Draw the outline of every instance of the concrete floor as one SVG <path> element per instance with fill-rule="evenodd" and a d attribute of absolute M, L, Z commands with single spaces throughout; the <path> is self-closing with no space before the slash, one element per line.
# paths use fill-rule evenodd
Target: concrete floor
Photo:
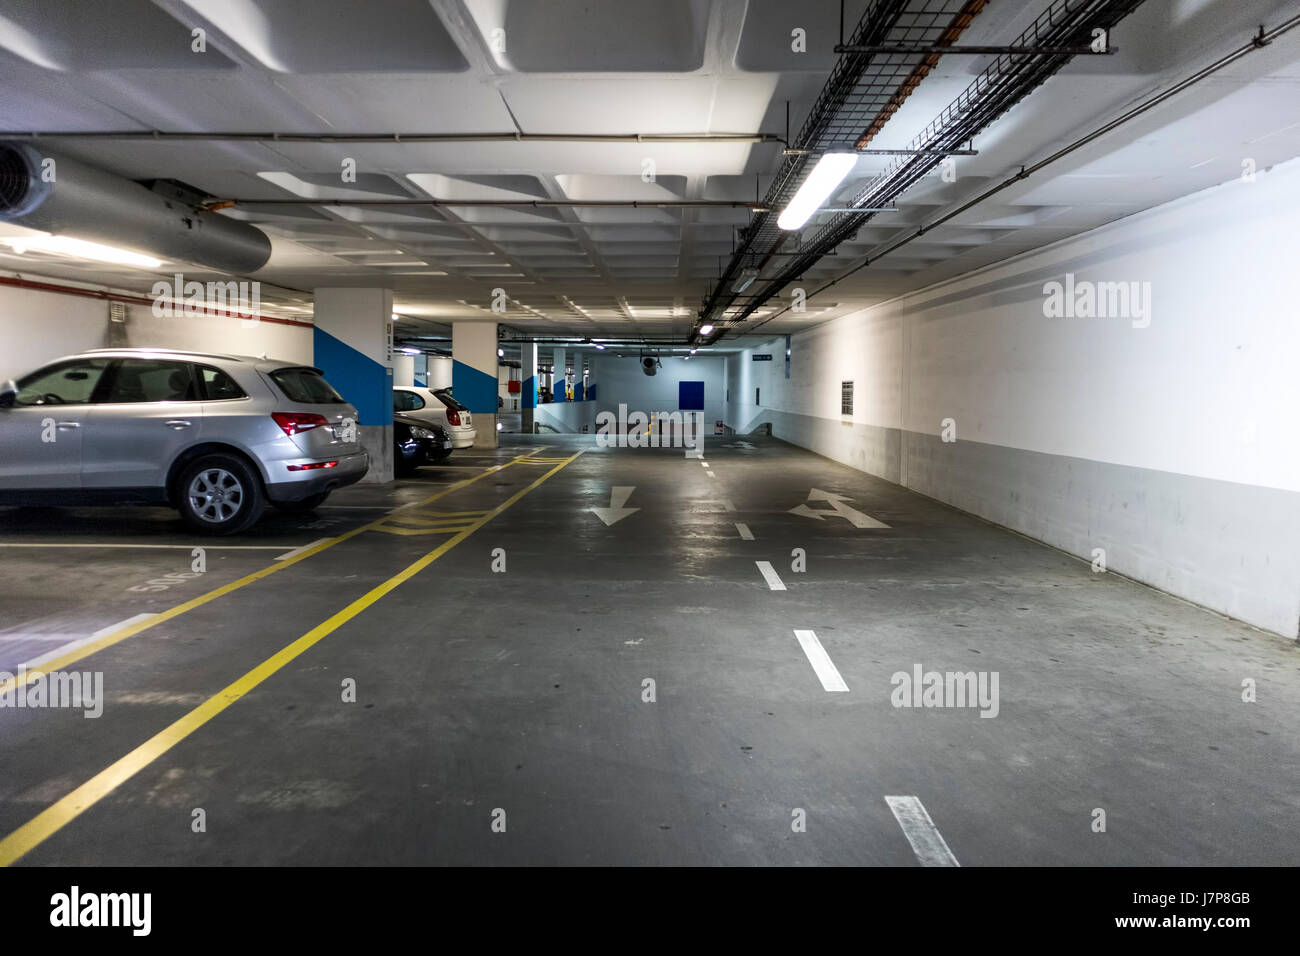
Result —
<path fill-rule="evenodd" d="M 2 845 L 23 864 L 918 864 L 920 859 L 884 797 L 916 796 L 961 865 L 1292 864 L 1300 863 L 1300 653 L 1294 644 L 1206 612 L 881 481 L 770 439 L 715 440 L 703 466 L 676 450 L 599 450 L 587 437 L 506 435 L 499 451 L 465 453 L 389 488 L 358 486 L 337 494 L 314 517 L 272 515 L 239 539 L 195 540 L 167 510 L 0 510 L 0 671 L 150 612 L 182 611 L 64 668 L 103 672 L 107 702 L 98 720 L 73 710 L 0 708 L 0 836 L 37 821 Z M 927 670 L 998 672 L 1001 709 L 991 720 L 968 708 L 894 708 L 891 675 Z M 831 503 L 807 499 L 812 488 L 838 493 L 888 529 L 789 513 L 800 504 L 826 514 Z M 827 692 L 794 630 L 812 630 L 849 690 Z M 612 486 L 632 486 L 628 515 L 609 527 L 588 509 L 609 506 Z M 342 618 L 334 616 L 432 551 L 435 560 Z M 232 684 L 230 705 L 202 723 L 193 712 Z M 254 572 L 286 566 L 189 608 L 183 605 Z M 277 556 L 352 532 L 346 539 L 285 565 Z M 71 794 L 112 764 L 121 779 Z M 787 590 L 771 590 L 755 561 L 769 561 Z M 135 750 L 175 723 L 174 745 Z M 314 641 L 298 657 L 275 656 L 304 635 Z M 206 572 L 191 573 L 192 547 L 206 547 Z M 1241 701 L 1244 678 L 1257 681 L 1257 703 Z M 791 571 L 792 549 L 806 550 L 807 571 Z M 344 679 L 356 680 L 356 703 L 341 700 Z M 1106 810 L 1106 833 L 1093 832 L 1094 808 Z M 506 572 L 491 571 L 495 549 L 505 550 Z M 791 829 L 796 809 L 806 814 L 806 833 Z M 656 701 L 642 700 L 645 680 L 655 681 Z M 191 829 L 201 807 L 207 832 Z"/>

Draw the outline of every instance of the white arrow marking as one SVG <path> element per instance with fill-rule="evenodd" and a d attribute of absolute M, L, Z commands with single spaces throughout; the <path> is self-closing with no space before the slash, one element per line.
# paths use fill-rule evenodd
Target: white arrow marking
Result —
<path fill-rule="evenodd" d="M 634 491 L 635 486 L 613 486 L 611 491 L 609 508 L 593 507 L 589 509 L 599 517 L 606 525 L 610 526 L 628 516 L 640 510 L 639 508 L 629 508 L 623 507 Z"/>
<path fill-rule="evenodd" d="M 808 494 L 808 501 L 825 501 L 831 504 L 832 510 L 816 510 L 803 503 L 789 510 L 790 513 L 821 520 L 827 517 L 841 517 L 848 521 L 856 528 L 865 528 L 888 529 L 890 526 L 843 503 L 854 499 L 843 495 L 814 488 Z"/>
<path fill-rule="evenodd" d="M 795 629 L 795 635 L 826 692 L 845 692 L 849 690 L 842 677 L 817 637 L 814 631 Z"/>
<path fill-rule="evenodd" d="M 886 796 L 885 799 L 903 831 L 915 854 L 922 866 L 960 866 L 920 800 L 914 796 Z"/>

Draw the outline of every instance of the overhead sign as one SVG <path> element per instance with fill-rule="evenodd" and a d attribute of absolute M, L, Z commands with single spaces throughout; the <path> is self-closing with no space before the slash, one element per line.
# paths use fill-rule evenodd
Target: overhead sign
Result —
<path fill-rule="evenodd" d="M 756 353 L 752 355 L 752 361 L 772 361 L 773 357 L 771 353 Z"/>

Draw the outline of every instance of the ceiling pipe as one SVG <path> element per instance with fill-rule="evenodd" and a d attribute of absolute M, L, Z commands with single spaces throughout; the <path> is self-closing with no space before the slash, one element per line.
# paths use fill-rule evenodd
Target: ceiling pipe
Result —
<path fill-rule="evenodd" d="M 328 144 L 349 143 L 424 144 L 475 142 L 508 142 L 531 143 L 539 142 L 633 144 L 642 143 L 786 144 L 783 138 L 771 133 L 703 133 L 673 134 L 655 133 L 597 134 L 526 133 L 520 132 L 492 133 L 330 133 L 252 132 L 207 132 L 140 130 L 112 131 L 14 131 L 0 134 L 7 139 L 33 141 L 52 139 L 97 140 L 202 141 L 318 143 Z"/>
<path fill-rule="evenodd" d="M 239 275 L 251 273 L 265 265 L 271 254 L 271 240 L 254 226 L 214 214 L 197 211 L 188 203 L 65 156 L 39 152 L 29 144 L 0 141 L 0 221 L 12 222 L 47 233 L 87 240 L 152 254 L 160 258 L 198 264 L 221 272 Z"/>
<path fill-rule="evenodd" d="M 655 201 L 633 200 L 558 200 L 554 199 L 484 200 L 431 198 L 357 199 L 314 199 L 294 197 L 271 199 L 212 199 L 201 204 L 202 208 L 210 211 L 239 206 L 271 205 L 338 206 L 413 206 L 448 207 L 627 208 L 657 209 L 662 208 L 740 208 L 758 212 L 768 211 L 762 202 L 711 200 L 673 200 Z"/>

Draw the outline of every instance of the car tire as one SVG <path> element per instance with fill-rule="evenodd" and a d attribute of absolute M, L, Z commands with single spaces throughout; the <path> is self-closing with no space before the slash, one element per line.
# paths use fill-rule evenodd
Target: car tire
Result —
<path fill-rule="evenodd" d="M 184 468 L 177 486 L 177 507 L 183 520 L 192 528 L 202 533 L 214 535 L 235 534 L 247 529 L 261 517 L 265 506 L 265 497 L 259 475 L 245 460 L 229 453 L 204 455 Z"/>
<path fill-rule="evenodd" d="M 325 491 L 300 499 L 292 501 L 270 502 L 273 507 L 282 512 L 289 514 L 299 514 L 312 511 L 321 505 L 330 496 L 330 491 Z"/>
<path fill-rule="evenodd" d="M 429 456 L 431 464 L 440 464 L 445 462 L 452 456 L 452 450 L 444 450 Z"/>

